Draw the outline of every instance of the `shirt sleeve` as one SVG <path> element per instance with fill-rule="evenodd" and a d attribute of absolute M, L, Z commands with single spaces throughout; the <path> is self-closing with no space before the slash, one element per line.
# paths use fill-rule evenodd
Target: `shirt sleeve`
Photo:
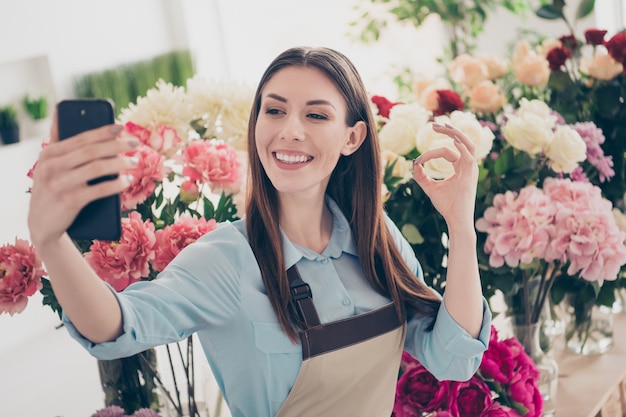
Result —
<path fill-rule="evenodd" d="M 491 329 L 491 322 L 492 316 L 486 300 L 483 297 L 483 319 L 478 338 L 474 338 L 453 319 L 442 301 L 434 322 L 432 330 L 428 329 L 433 319 L 416 314 L 407 322 L 407 334 L 404 349 L 415 358 L 439 380 L 451 380 L 464 381 L 469 379 L 473 376 L 480 365 L 483 354 L 487 350 Z M 410 245 L 393 222 L 387 217 L 390 231 L 407 265 L 416 272 L 417 278 L 423 281 L 423 271 Z M 441 297 L 433 288 L 434 293 Z"/>
<path fill-rule="evenodd" d="M 227 224 L 211 232 L 187 247 L 153 281 L 143 281 L 131 285 L 121 292 L 117 293 L 112 289 L 122 310 L 123 326 L 122 334 L 115 340 L 110 342 L 95 344 L 83 337 L 73 325 L 68 317 L 64 314 L 63 321 L 70 334 L 94 356 L 100 359 L 112 359 L 128 356 L 158 345 L 180 341 L 202 328 L 225 325 L 240 307 L 240 286 L 238 265 L 242 265 L 242 260 L 237 258 L 246 251 L 239 240 L 244 238 L 231 226 Z"/>

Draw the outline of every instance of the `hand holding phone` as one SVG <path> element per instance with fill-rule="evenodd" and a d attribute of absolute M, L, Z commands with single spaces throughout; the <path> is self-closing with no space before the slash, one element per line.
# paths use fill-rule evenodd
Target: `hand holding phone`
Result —
<path fill-rule="evenodd" d="M 89 202 L 80 212 L 67 230 L 70 237 L 75 240 L 119 240 L 121 236 L 121 217 L 120 198 L 119 193 Z M 110 101 L 102 99 L 75 99 L 60 101 L 57 106 L 59 140 L 65 140 L 86 131 L 114 123 L 115 119 L 113 105 Z M 89 186 L 104 181 L 116 179 L 118 175 L 110 175 L 87 181 Z"/>

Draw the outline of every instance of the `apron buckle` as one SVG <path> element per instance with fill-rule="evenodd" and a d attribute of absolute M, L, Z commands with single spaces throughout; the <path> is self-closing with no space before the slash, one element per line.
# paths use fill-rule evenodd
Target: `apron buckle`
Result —
<path fill-rule="evenodd" d="M 308 298 L 312 298 L 312 293 L 310 287 L 307 283 L 300 279 L 295 279 L 290 284 L 291 293 L 294 301 L 297 301 Z"/>

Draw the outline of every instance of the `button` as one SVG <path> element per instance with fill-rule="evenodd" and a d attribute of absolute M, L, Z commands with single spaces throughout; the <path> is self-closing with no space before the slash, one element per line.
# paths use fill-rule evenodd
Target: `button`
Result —
<path fill-rule="evenodd" d="M 327 264 L 328 263 L 328 259 L 326 258 L 322 260 L 321 263 L 323 264 Z"/>
<path fill-rule="evenodd" d="M 350 299 L 344 299 L 343 304 L 345 306 L 349 306 L 351 303 Z"/>

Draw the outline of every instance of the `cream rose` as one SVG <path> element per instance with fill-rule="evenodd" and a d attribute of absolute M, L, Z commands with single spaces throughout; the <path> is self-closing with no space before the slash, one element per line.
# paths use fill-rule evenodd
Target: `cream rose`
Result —
<path fill-rule="evenodd" d="M 528 100 L 524 98 L 520 100 L 520 106 L 517 111 L 511 114 L 507 115 L 507 120 L 502 129 L 503 134 L 508 143 L 515 148 L 523 151 L 533 156 L 543 151 L 553 139 L 554 135 L 553 129 L 556 122 L 556 116 L 552 115 L 550 107 L 540 100 Z"/>
<path fill-rule="evenodd" d="M 383 150 L 382 155 L 383 169 L 386 170 L 390 166 L 395 163 L 392 170 L 391 175 L 394 177 L 403 179 L 400 182 L 407 182 L 411 177 L 411 170 L 410 166 L 411 162 L 407 161 L 406 158 L 391 151 L 387 150 Z"/>
<path fill-rule="evenodd" d="M 556 172 L 571 173 L 578 165 L 578 163 L 586 160 L 586 144 L 577 131 L 566 125 L 558 125 L 555 131 L 553 139 L 546 148 L 546 155 L 551 161 L 551 168 Z"/>
<path fill-rule="evenodd" d="M 468 54 L 462 54 L 452 60 L 448 67 L 448 71 L 451 79 L 457 83 L 462 85 L 466 88 L 471 88 L 479 82 L 487 78 L 488 74 L 487 68 L 483 61 Z"/>
<path fill-rule="evenodd" d="M 501 109 L 506 102 L 506 100 L 499 87 L 490 80 L 483 80 L 471 89 L 469 93 L 469 107 L 476 111 L 484 113 L 494 113 Z"/>
<path fill-rule="evenodd" d="M 381 148 L 389 150 L 399 155 L 407 155 L 415 146 L 415 138 L 420 127 L 427 123 L 431 113 L 416 103 L 410 104 L 397 104 L 390 110 L 389 119 L 381 129 L 379 133 Z"/>
<path fill-rule="evenodd" d="M 496 55 L 483 55 L 478 57 L 478 58 L 485 66 L 487 70 L 487 78 L 490 80 L 494 80 L 503 77 L 506 73 L 508 69 L 508 64 L 500 57 Z"/>
<path fill-rule="evenodd" d="M 516 79 L 521 83 L 528 86 L 537 86 L 546 84 L 549 78 L 550 72 L 549 63 L 546 58 L 537 54 L 525 40 L 516 45 L 512 60 L 513 72 Z"/>
<path fill-rule="evenodd" d="M 612 210 L 613 216 L 619 229 L 623 232 L 626 232 L 626 214 L 619 209 L 614 207 Z"/>
<path fill-rule="evenodd" d="M 587 73 L 594 78 L 602 80 L 611 80 L 623 72 L 623 65 L 615 60 L 604 50 L 597 50 L 592 59 L 584 60 L 581 63 L 581 70 Z"/>

